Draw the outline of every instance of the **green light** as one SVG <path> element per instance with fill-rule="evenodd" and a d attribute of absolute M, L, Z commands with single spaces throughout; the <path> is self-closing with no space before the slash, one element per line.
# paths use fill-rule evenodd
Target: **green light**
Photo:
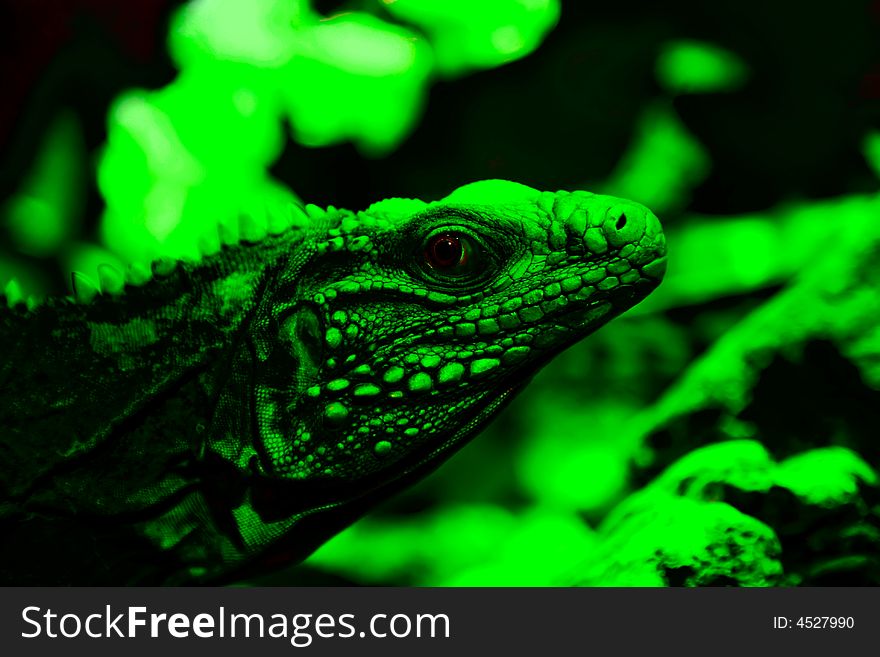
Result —
<path fill-rule="evenodd" d="M 252 3 L 209 0 L 184 6 L 173 19 L 168 42 L 182 72 L 169 86 L 156 92 L 132 91 L 122 96 L 112 107 L 108 122 L 109 141 L 99 165 L 99 185 L 108 205 L 101 231 L 109 247 L 128 259 L 145 259 L 162 254 L 174 256 L 193 255 L 200 240 L 211 239 L 219 224 L 232 223 L 242 213 L 260 212 L 261 205 L 295 201 L 296 197 L 268 177 L 266 170 L 279 153 L 283 141 L 282 122 L 288 115 L 295 136 L 306 145 L 323 146 L 350 138 L 367 152 L 378 154 L 394 147 L 411 129 L 418 114 L 430 69 L 430 49 L 412 33 L 363 14 L 347 14 L 323 21 L 303 3 L 268 0 Z"/>
<path fill-rule="evenodd" d="M 628 465 L 632 446 L 620 440 L 620 427 L 624 425 L 635 409 L 621 405 L 614 405 L 610 400 L 602 398 L 601 403 L 583 404 L 564 397 L 553 399 L 552 386 L 544 383 L 548 392 L 535 402 L 540 409 L 517 458 L 517 465 L 522 485 L 531 497 L 554 507 L 589 512 L 601 511 L 625 492 L 629 477 Z M 557 420 L 551 423 L 538 421 L 537 417 L 553 417 Z M 559 372 L 551 370 L 547 376 L 559 376 Z"/>
<path fill-rule="evenodd" d="M 17 250 L 28 255 L 46 257 L 57 252 L 75 231 L 82 210 L 84 181 L 80 163 L 85 157 L 81 135 L 74 119 L 68 115 L 61 115 L 51 125 L 32 168 L 18 193 L 9 200 L 4 209 L 5 219 Z"/>
<path fill-rule="evenodd" d="M 873 170 L 876 176 L 880 178 L 880 132 L 876 131 L 870 131 L 865 137 L 863 143 L 863 151 L 865 158 Z"/>
<path fill-rule="evenodd" d="M 711 584 L 718 578 L 735 581 L 742 586 L 766 586 L 779 583 L 783 569 L 776 557 L 779 552 L 778 539 L 770 527 L 722 502 L 704 502 L 653 491 L 646 491 L 629 498 L 609 515 L 600 528 L 600 547 L 585 557 L 572 584 L 592 586 L 663 586 L 669 583 L 669 571 L 691 573 L 683 583 L 692 585 Z"/>
<path fill-rule="evenodd" d="M 417 25 L 428 34 L 434 50 L 438 72 L 444 76 L 458 75 L 473 69 L 493 67 L 523 57 L 534 50 L 559 20 L 560 7 L 558 0 L 489 0 L 477 3 L 466 0 L 385 0 L 384 4 L 393 16 Z"/>
<path fill-rule="evenodd" d="M 357 76 L 378 77 L 400 75 L 404 74 L 417 64 L 418 53 L 417 38 L 413 34 L 366 15 L 343 14 L 335 18 L 325 20 L 310 28 L 303 30 L 297 41 L 297 48 L 299 55 L 326 62 L 341 72 Z"/>
<path fill-rule="evenodd" d="M 294 53 L 294 32 L 303 25 L 317 21 L 320 17 L 312 11 L 308 0 L 213 0 L 199 0 L 187 3 L 173 16 L 169 33 L 169 49 L 180 68 L 185 69 L 200 64 L 211 65 L 220 61 L 237 62 L 259 68 L 273 69 L 286 64 Z"/>
<path fill-rule="evenodd" d="M 659 56 L 656 71 L 658 79 L 665 88 L 674 93 L 707 93 L 733 90 L 742 86 L 747 78 L 747 70 L 743 62 L 734 54 L 715 45 L 697 41 L 680 40 L 667 44 Z"/>
<path fill-rule="evenodd" d="M 705 149 L 686 129 L 670 104 L 666 102 L 659 102 L 647 108 L 640 118 L 632 144 L 602 187 L 605 192 L 640 201 L 662 213 L 683 207 L 689 198 L 691 190 L 707 176 L 710 166 L 709 158 Z"/>
<path fill-rule="evenodd" d="M 33 302 L 42 299 L 46 294 L 50 286 L 47 274 L 32 263 L 22 259 L 0 255 L 0 294 L 14 280 L 13 286 L 20 290 L 25 297 L 33 296 Z"/>
<path fill-rule="evenodd" d="M 875 487 L 878 483 L 878 475 L 863 459 L 850 450 L 839 447 L 829 447 L 809 451 L 789 458 L 780 464 L 776 476 L 776 481 L 804 499 L 807 503 L 827 507 L 832 507 L 847 503 L 856 497 L 860 484 L 865 483 Z"/>
<path fill-rule="evenodd" d="M 636 314 L 654 312 L 658 309 L 698 303 L 710 299 L 743 292 L 786 281 L 804 272 L 813 271 L 819 263 L 831 263 L 861 249 L 868 236 L 874 234 L 876 213 L 880 210 L 880 199 L 873 195 L 853 195 L 815 201 L 787 204 L 760 213 L 732 216 L 687 216 L 681 227 L 668 230 L 668 240 L 677 257 L 671 258 L 663 285 L 658 292 L 635 309 Z M 827 220 L 830 216 L 837 218 L 833 224 Z"/>
<path fill-rule="evenodd" d="M 297 35 L 297 54 L 281 73 L 279 92 L 296 140 L 308 146 L 319 147 L 350 139 L 367 154 L 379 156 L 393 148 L 412 130 L 419 115 L 432 66 L 431 51 L 426 42 L 411 31 L 391 25 L 369 15 L 348 13 L 303 28 Z"/>
<path fill-rule="evenodd" d="M 99 185 L 108 205 L 101 230 L 107 245 L 126 259 L 142 260 L 161 255 L 194 257 L 199 241 L 211 240 L 219 225 L 233 223 L 238 215 L 257 212 L 266 199 L 296 200 L 295 196 L 270 179 L 266 170 L 280 153 L 284 140 L 283 123 L 288 121 L 295 141 L 316 148 L 350 140 L 366 155 L 380 157 L 394 148 L 412 131 L 420 115 L 430 78 L 437 72 L 447 74 L 504 63 L 532 52 L 559 17 L 557 1 L 516 2 L 496 0 L 476 12 L 468 3 L 400 2 L 387 6 L 392 14 L 424 28 L 429 37 L 362 12 L 347 12 L 324 18 L 312 11 L 308 2 L 293 0 L 202 0 L 183 5 L 171 20 L 167 43 L 181 74 L 168 86 L 156 91 L 130 91 L 118 98 L 108 117 L 108 143 L 99 165 Z"/>
<path fill-rule="evenodd" d="M 496 506 L 482 505 L 458 505 L 424 513 L 413 519 L 390 521 L 366 519 L 333 538 L 310 557 L 308 563 L 315 567 L 342 573 L 356 581 L 367 584 L 402 579 L 416 586 L 540 586 L 564 578 L 596 544 L 595 533 L 575 515 L 543 507 L 533 507 L 515 515 Z"/>

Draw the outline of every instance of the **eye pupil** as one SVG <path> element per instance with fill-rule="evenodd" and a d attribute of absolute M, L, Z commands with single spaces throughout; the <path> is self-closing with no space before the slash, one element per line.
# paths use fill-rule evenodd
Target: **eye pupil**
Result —
<path fill-rule="evenodd" d="M 429 261 L 432 266 L 440 268 L 448 268 L 461 264 L 464 253 L 462 242 L 457 236 L 451 235 L 444 235 L 434 238 L 429 246 L 427 255 Z"/>

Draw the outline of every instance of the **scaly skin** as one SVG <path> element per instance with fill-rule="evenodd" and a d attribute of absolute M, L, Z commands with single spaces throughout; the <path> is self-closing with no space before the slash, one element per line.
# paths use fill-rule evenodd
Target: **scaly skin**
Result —
<path fill-rule="evenodd" d="M 0 385 L 5 403 L 0 414 L 0 509 L 5 527 L 0 542 L 0 572 L 7 583 L 171 583 L 224 581 L 297 561 L 378 502 L 432 470 L 482 428 L 547 360 L 644 298 L 659 282 L 665 267 L 665 243 L 659 222 L 648 210 L 632 202 L 581 192 L 544 193 L 502 180 L 467 185 L 437 203 L 391 198 L 363 211 L 292 209 L 242 221 L 243 242 L 227 234 L 228 246 L 206 245 L 198 262 L 156 262 L 153 273 L 134 267 L 126 283 L 111 269 L 102 270 L 101 294 L 82 277 L 75 277 L 77 302 L 56 299 L 36 308 L 25 307 L 13 287 L 6 292 L 13 310 L 2 315 L 2 336 L 8 348 L 0 362 Z"/>

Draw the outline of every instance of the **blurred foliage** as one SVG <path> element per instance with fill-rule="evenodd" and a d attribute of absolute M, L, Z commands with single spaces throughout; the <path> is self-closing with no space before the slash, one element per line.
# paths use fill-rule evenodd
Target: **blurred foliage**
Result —
<path fill-rule="evenodd" d="M 298 200 L 356 208 L 391 195 L 435 198 L 472 179 L 503 177 L 546 189 L 588 189 L 633 198 L 656 210 L 667 229 L 670 252 L 668 277 L 653 297 L 547 366 L 491 427 L 430 477 L 335 537 L 304 564 L 259 582 L 445 585 L 768 585 L 880 583 L 880 496 L 878 492 L 880 405 L 880 184 L 880 42 L 869 2 L 845 3 L 828 11 L 787 0 L 650 3 L 559 3 L 547 0 L 494 0 L 484 3 L 421 0 L 364 0 L 348 2 L 198 0 L 169 9 L 164 86 L 118 75 L 117 97 L 98 114 L 72 100 L 61 104 L 33 138 L 32 157 L 15 162 L 15 186 L 3 208 L 0 282 L 16 277 L 27 295 L 60 291 L 59 273 L 75 269 L 91 273 L 101 263 L 187 253 L 239 215 Z"/>
<path fill-rule="evenodd" d="M 744 64 L 736 55 L 714 45 L 697 41 L 680 40 L 670 43 L 659 53 L 657 64 L 657 77 L 661 84 L 667 89 L 675 93 L 700 93 L 729 91 L 742 87 L 747 77 L 747 70 Z"/>
<path fill-rule="evenodd" d="M 437 70 L 441 75 L 449 77 L 477 68 L 488 68 L 512 61 L 535 50 L 558 20 L 559 4 L 557 0 L 486 0 L 476 3 L 469 0 L 380 0 L 395 19 L 416 24 L 428 35 L 434 52 Z"/>
<path fill-rule="evenodd" d="M 472 68 L 496 66 L 531 52 L 556 20 L 556 1 L 526 3 L 500 0 L 475 13 L 449 3 L 396 1 L 385 3 L 391 13 L 427 30 L 426 36 L 368 13 L 370 6 L 322 17 L 303 0 L 203 0 L 186 5 L 172 18 L 168 46 L 181 74 L 168 86 L 155 92 L 127 92 L 109 114 L 108 146 L 97 172 L 107 206 L 103 236 L 112 250 L 131 259 L 147 259 L 163 255 L 179 256 L 192 252 L 207 231 L 216 232 L 217 224 L 233 224 L 241 213 L 256 213 L 262 204 L 291 202 L 297 198 L 267 175 L 267 168 L 281 152 L 283 120 L 288 120 L 294 140 L 306 146 L 320 147 L 348 140 L 369 156 L 381 156 L 396 146 L 415 126 L 433 70 L 447 76 Z"/>

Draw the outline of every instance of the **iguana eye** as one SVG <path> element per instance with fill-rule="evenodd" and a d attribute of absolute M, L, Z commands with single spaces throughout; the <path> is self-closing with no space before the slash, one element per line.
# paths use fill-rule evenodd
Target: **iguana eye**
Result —
<path fill-rule="evenodd" d="M 431 268 L 447 273 L 454 273 L 458 270 L 466 271 L 473 252 L 473 245 L 466 237 L 458 233 L 444 232 L 429 239 L 425 248 L 425 261 Z"/>
<path fill-rule="evenodd" d="M 423 283 L 433 288 L 456 294 L 467 294 L 475 291 L 489 280 L 497 270 L 497 253 L 492 247 L 492 243 L 476 231 L 472 231 L 463 226 L 446 224 L 438 226 L 421 236 L 416 243 L 410 260 L 411 272 Z"/>

